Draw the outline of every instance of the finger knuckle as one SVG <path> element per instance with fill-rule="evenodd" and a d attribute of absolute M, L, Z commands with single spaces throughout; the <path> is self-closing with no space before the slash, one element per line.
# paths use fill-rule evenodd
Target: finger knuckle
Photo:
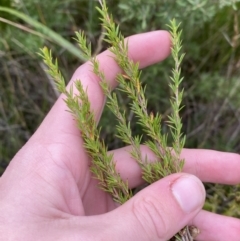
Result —
<path fill-rule="evenodd" d="M 140 227 L 145 233 L 148 241 L 149 240 L 164 240 L 165 235 L 169 229 L 169 224 L 165 218 L 164 219 L 165 215 L 164 207 L 160 204 L 158 200 L 156 200 L 152 197 L 142 197 L 142 198 L 135 201 L 133 205 L 133 213 L 138 222 L 141 227 Z"/>

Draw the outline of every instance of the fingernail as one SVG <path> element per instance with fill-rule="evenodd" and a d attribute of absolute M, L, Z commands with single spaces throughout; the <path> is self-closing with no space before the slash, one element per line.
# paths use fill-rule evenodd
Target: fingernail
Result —
<path fill-rule="evenodd" d="M 195 211 L 196 209 L 200 209 L 203 206 L 205 198 L 205 190 L 203 185 L 201 181 L 196 177 L 192 175 L 184 175 L 175 181 L 172 185 L 172 192 L 176 200 L 177 201 L 184 212 L 187 213 Z"/>

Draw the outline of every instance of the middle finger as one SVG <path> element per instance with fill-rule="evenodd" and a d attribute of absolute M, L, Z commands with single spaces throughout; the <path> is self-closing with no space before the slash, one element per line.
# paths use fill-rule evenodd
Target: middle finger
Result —
<path fill-rule="evenodd" d="M 183 149 L 181 156 L 185 161 L 183 172 L 189 173 L 195 175 L 204 182 L 208 182 L 225 184 L 234 185 L 240 183 L 240 155 L 238 154 L 209 150 L 194 149 Z M 144 183 L 141 177 L 141 169 L 135 160 L 131 156 L 131 146 L 127 146 L 113 151 L 117 170 L 120 174 L 123 179 L 128 181 L 130 189 L 136 187 Z M 142 144 L 141 149 L 142 156 L 147 158 L 151 162 L 156 160 L 155 156 L 149 148 L 143 145 Z"/>

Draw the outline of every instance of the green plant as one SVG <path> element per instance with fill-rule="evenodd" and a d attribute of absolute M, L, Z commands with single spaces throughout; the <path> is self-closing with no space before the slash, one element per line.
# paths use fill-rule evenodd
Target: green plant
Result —
<path fill-rule="evenodd" d="M 108 0 L 107 4 L 125 36 L 131 35 L 136 33 L 166 28 L 166 23 L 173 18 L 182 23 L 181 27 L 184 39 L 183 52 L 188 53 L 183 60 L 182 67 L 184 94 L 183 104 L 184 108 L 181 112 L 183 127 L 183 132 L 187 135 L 185 147 L 190 148 L 203 148 L 240 153 L 239 105 L 240 100 L 237 94 L 240 90 L 239 81 L 239 61 L 240 47 L 239 42 L 240 0 L 203 1 L 195 0 L 182 0 L 178 1 L 160 0 Z M 27 141 L 39 125 L 55 101 L 57 97 L 52 88 L 52 83 L 41 67 L 43 61 L 34 54 L 43 44 L 52 49 L 53 55 L 57 57 L 64 76 L 67 81 L 72 73 L 81 62 L 75 57 L 67 53 L 64 46 L 60 46 L 58 41 L 49 42 L 43 35 L 35 36 L 28 32 L 12 27 L 8 24 L 4 24 L 0 39 L 0 171 L 1 175 L 14 155 Z M 102 42 L 100 33 L 101 29 L 97 20 L 100 14 L 94 9 L 98 2 L 94 0 L 49 1 L 45 0 L 30 0 L 10 1 L 2 0 L 0 5 L 18 11 L 43 24 L 63 37 L 71 43 L 73 30 L 84 29 L 87 39 L 91 41 L 93 53 L 106 48 L 106 43 Z M 153 113 L 162 112 L 162 130 L 167 130 L 167 116 L 170 112 L 169 93 L 168 87 L 170 72 L 171 60 L 168 59 L 161 63 L 147 68 L 141 73 L 141 81 L 143 85 L 147 82 L 146 94 L 148 101 L 148 107 Z M 228 207 L 238 206 L 237 200 L 228 194 L 239 190 L 239 185 L 234 187 L 219 185 L 207 184 L 207 201 L 205 207 L 210 211 L 231 216 L 240 217 L 239 211 Z M 99 125 L 102 126 L 101 137 L 108 145 L 109 150 L 118 148 L 123 145 L 122 141 L 116 138 L 115 120 L 109 109 L 105 108 Z M 131 130 L 134 136 L 142 134 L 142 129 L 139 125 L 135 125 L 135 119 L 127 106 L 130 101 L 123 92 L 116 89 L 119 105 L 126 110 L 126 118 L 132 120 Z M 13 15 L 1 12 L 1 17 L 27 28 L 35 30 L 40 34 L 41 30 L 35 28 Z M 144 134 L 141 142 L 148 141 Z M 156 81 L 146 81 L 150 79 Z"/>
<path fill-rule="evenodd" d="M 105 30 L 104 34 L 105 36 L 104 40 L 112 46 L 110 50 L 114 55 L 115 60 L 124 73 L 117 76 L 120 91 L 126 93 L 131 100 L 130 108 L 138 120 L 138 123 L 149 138 L 145 143 L 156 156 L 155 162 L 150 162 L 141 154 L 140 147 L 142 136 L 133 136 L 131 131 L 130 122 L 126 121 L 125 111 L 121 110 L 116 94 L 112 92 L 104 73 L 100 69 L 98 60 L 94 55 L 92 58 L 91 44 L 88 44 L 85 36 L 83 32 L 76 32 L 77 41 L 86 58 L 92 63 L 93 71 L 101 80 L 100 84 L 106 97 L 108 97 L 107 105 L 116 118 L 118 123 L 116 127 L 119 138 L 126 144 L 130 144 L 132 147 L 131 155 L 135 159 L 142 169 L 142 178 L 149 184 L 154 182 L 170 174 L 181 171 L 185 162 L 179 157 L 185 142 L 185 138 L 182 134 L 182 126 L 180 114 L 183 91 L 178 90 L 182 81 L 180 65 L 183 59 L 184 55 L 180 54 L 181 48 L 181 31 L 179 31 L 179 27 L 174 18 L 170 23 L 169 27 L 172 38 L 172 54 L 175 65 L 172 71 L 171 81 L 169 85 L 172 93 L 170 98 L 170 102 L 172 111 L 168 118 L 169 133 L 162 133 L 161 126 L 162 119 L 159 113 L 154 114 L 148 111 L 145 93 L 146 86 L 143 86 L 140 80 L 141 73 L 139 70 L 139 65 L 128 58 L 128 44 L 109 14 L 105 1 L 99 1 L 102 7 L 98 9 L 101 16 L 102 25 Z M 121 204 L 130 199 L 133 195 L 126 182 L 122 181 L 120 175 L 116 172 L 112 154 L 108 154 L 108 150 L 104 142 L 99 140 L 100 134 L 100 130 L 97 125 L 90 107 L 87 92 L 83 87 L 80 80 L 75 82 L 75 88 L 79 91 L 77 95 L 73 93 L 73 85 L 68 92 L 63 77 L 59 70 L 57 61 L 53 62 L 51 52 L 45 47 L 40 51 L 45 63 L 49 68 L 48 73 L 54 78 L 58 90 L 66 96 L 65 103 L 76 120 L 78 128 L 81 132 L 85 147 L 92 161 L 91 170 L 96 178 L 99 180 L 99 187 L 105 191 L 111 194 L 114 200 Z M 176 240 L 192 240 L 192 236 L 196 228 L 192 228 L 186 227 L 175 236 Z M 172 147 L 168 147 L 168 137 L 170 134 L 172 141 Z"/>

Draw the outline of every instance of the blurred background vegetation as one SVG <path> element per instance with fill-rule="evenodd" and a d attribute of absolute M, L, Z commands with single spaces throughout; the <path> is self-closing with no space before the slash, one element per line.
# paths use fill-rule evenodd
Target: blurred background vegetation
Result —
<path fill-rule="evenodd" d="M 184 132 L 187 137 L 186 148 L 205 148 L 239 153 L 240 149 L 240 44 L 240 0 L 120 0 L 107 0 L 108 7 L 125 36 L 158 29 L 167 29 L 166 25 L 173 17 L 182 23 L 183 35 L 183 50 L 186 54 L 182 67 L 183 71 L 185 92 L 183 104 L 185 106 L 181 114 L 184 125 Z M 66 79 L 69 80 L 75 69 L 84 62 L 80 51 L 76 49 L 76 44 L 73 39 L 75 30 L 84 30 L 96 54 L 107 48 L 106 44 L 102 42 L 101 27 L 98 20 L 99 15 L 95 8 L 98 3 L 94 0 L 0 0 L 0 149 L 0 176 L 11 159 L 29 138 L 39 125 L 59 95 L 55 90 L 53 81 L 46 74 L 44 70 L 45 66 L 37 54 L 40 48 L 46 45 L 52 49 L 54 56 L 58 58 L 60 67 Z M 170 110 L 168 85 L 172 62 L 170 58 L 165 61 L 143 71 L 142 81 L 147 84 L 146 94 L 149 100 L 149 110 L 155 112 L 160 111 L 165 119 Z M 218 185 L 206 184 L 208 192 L 208 200 L 205 206 L 208 210 L 233 216 L 240 217 L 240 186 L 233 187 Z M 115 131 L 113 116 L 105 109 L 101 123 L 103 127 L 102 136 L 106 141 L 110 149 L 116 148 L 122 145 L 115 137 Z M 127 106 L 127 100 L 118 93 L 120 99 L 123 106 Z M 127 112 L 129 121 L 135 122 L 131 112 Z M 142 132 L 137 126 L 133 124 L 134 133 Z"/>

